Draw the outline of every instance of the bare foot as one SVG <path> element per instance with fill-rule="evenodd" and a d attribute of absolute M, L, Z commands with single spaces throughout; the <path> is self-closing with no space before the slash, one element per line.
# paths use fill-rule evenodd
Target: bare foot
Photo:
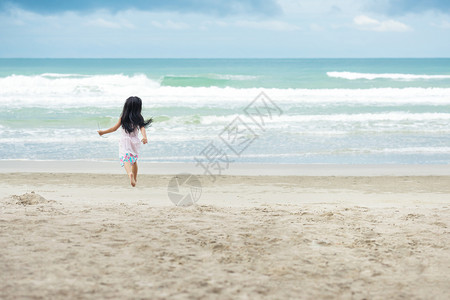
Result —
<path fill-rule="evenodd" d="M 136 182 L 134 178 L 134 175 L 132 173 L 128 174 L 128 175 L 130 179 L 130 182 L 131 186 L 135 187 L 136 186 Z"/>

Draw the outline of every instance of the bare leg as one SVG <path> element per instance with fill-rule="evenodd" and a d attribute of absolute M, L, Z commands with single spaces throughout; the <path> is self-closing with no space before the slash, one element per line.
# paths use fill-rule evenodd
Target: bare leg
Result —
<path fill-rule="evenodd" d="M 138 166 L 136 161 L 132 166 L 132 174 L 133 172 L 135 182 L 137 183 L 137 180 Z"/>
<path fill-rule="evenodd" d="M 126 169 L 127 174 L 129 177 L 131 186 L 135 187 L 136 183 L 135 178 L 132 171 L 132 167 L 130 163 L 129 162 L 125 162 L 124 165 L 125 171 Z"/>

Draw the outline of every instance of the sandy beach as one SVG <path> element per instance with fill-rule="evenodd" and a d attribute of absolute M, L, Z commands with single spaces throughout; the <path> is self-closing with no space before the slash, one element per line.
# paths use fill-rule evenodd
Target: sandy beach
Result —
<path fill-rule="evenodd" d="M 235 174 L 219 176 L 214 183 L 206 176 L 200 176 L 203 194 L 195 206 L 177 208 L 168 198 L 167 187 L 175 169 L 158 168 L 151 170 L 144 166 L 136 188 L 131 188 L 119 167 L 98 168 L 90 172 L 68 165 L 53 163 L 45 171 L 33 164 L 25 164 L 14 173 L 11 164 L 2 161 L 0 178 L 0 299 L 33 298 L 37 299 L 58 298 L 237 299 L 447 299 L 450 292 L 450 174 L 447 166 L 427 166 L 398 169 L 380 166 L 370 171 L 357 167 L 322 166 L 282 176 L 282 169 L 235 168 Z"/>

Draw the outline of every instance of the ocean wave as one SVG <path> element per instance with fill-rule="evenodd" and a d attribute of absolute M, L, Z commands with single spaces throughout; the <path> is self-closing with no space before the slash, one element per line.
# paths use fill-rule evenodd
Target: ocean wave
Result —
<path fill-rule="evenodd" d="M 371 80 L 378 79 L 388 79 L 405 81 L 424 80 L 431 80 L 436 79 L 440 80 L 445 79 L 450 79 L 450 75 L 437 75 L 415 74 L 389 73 L 368 73 L 346 72 L 326 72 L 327 76 L 330 77 L 346 79 L 350 80 L 365 79 Z"/>
<path fill-rule="evenodd" d="M 166 75 L 161 78 L 159 82 L 162 86 L 187 87 L 185 86 L 198 87 L 210 87 L 214 86 L 221 87 L 229 86 L 231 81 L 236 81 L 240 82 L 253 80 L 257 80 L 259 76 L 246 75 L 226 74 L 220 74 L 210 73 L 212 74 L 174 75 Z"/>
<path fill-rule="evenodd" d="M 238 109 L 246 106 L 263 91 L 276 103 L 290 105 L 302 104 L 321 105 L 346 103 L 352 105 L 405 104 L 418 105 L 422 104 L 433 105 L 450 105 L 450 88 L 382 88 L 360 89 L 309 89 L 291 88 L 287 89 L 273 88 L 243 88 L 221 87 L 163 86 L 155 79 L 149 79 L 144 73 L 130 76 L 121 74 L 107 75 L 91 75 L 44 73 L 46 74 L 28 76 L 22 75 L 13 75 L 0 78 L 0 104 L 10 107 L 59 107 L 116 107 L 121 106 L 126 98 L 132 95 L 140 96 L 144 102 L 144 107 L 174 106 L 199 107 L 217 107 Z"/>
<path fill-rule="evenodd" d="M 72 74 L 54 73 L 44 73 L 40 76 L 47 78 L 56 78 L 54 79 L 61 78 L 84 78 L 89 77 L 89 75 L 77 74 Z"/>
<path fill-rule="evenodd" d="M 285 128 L 301 126 L 300 123 L 311 123 L 324 126 L 329 126 L 328 122 L 339 123 L 350 123 L 351 127 L 355 123 L 380 122 L 385 122 L 394 126 L 395 124 L 403 128 L 408 125 L 401 122 L 427 122 L 430 127 L 433 122 L 438 122 L 437 127 L 441 123 L 447 123 L 450 118 L 450 113 L 419 113 L 397 112 L 392 112 L 388 113 L 371 113 L 349 114 L 331 114 L 299 115 L 288 115 L 274 116 L 271 118 L 265 118 L 264 121 L 267 127 L 273 126 L 277 128 Z M 181 124 L 186 125 L 203 125 L 224 127 L 235 119 L 239 117 L 241 121 L 250 126 L 254 125 L 252 120 L 246 114 L 233 114 L 222 116 L 213 115 L 205 116 L 193 115 L 189 116 L 175 117 L 164 116 L 155 118 L 156 123 L 178 126 Z"/>
<path fill-rule="evenodd" d="M 256 80 L 260 78 L 260 76 L 246 75 L 225 74 L 211 74 L 212 78 L 214 78 L 226 80 L 236 80 L 241 81 L 252 80 Z"/>
<path fill-rule="evenodd" d="M 337 150 L 335 149 L 315 151 L 296 152 L 286 153 L 276 153 L 254 154 L 244 154 L 238 157 L 244 158 L 281 157 L 297 157 L 318 155 L 343 154 L 410 154 L 426 154 L 430 155 L 435 154 L 446 154 L 450 153 L 450 147 L 400 147 L 398 148 L 383 148 L 379 149 L 369 148 L 355 148 L 341 149 Z M 235 156 L 229 155 L 231 159 Z"/>
<path fill-rule="evenodd" d="M 66 95 L 78 96 L 101 95 L 122 94 L 126 93 L 132 95 L 136 90 L 147 91 L 161 86 L 156 80 L 149 79 L 146 75 L 140 74 L 129 76 L 121 74 L 103 75 L 60 74 L 54 73 L 44 73 L 44 74 L 28 76 L 24 75 L 12 75 L 0 79 L 0 96 L 16 95 L 41 96 Z"/>
<path fill-rule="evenodd" d="M 250 75 L 229 74 L 225 74 L 207 73 L 209 74 L 187 75 L 175 75 L 171 74 L 163 76 L 163 80 L 165 78 L 170 78 L 177 79 L 175 78 L 184 79 L 195 78 L 195 79 L 199 78 L 225 80 L 239 80 L 237 81 L 254 80 L 255 80 L 261 77 L 260 76 Z"/>
<path fill-rule="evenodd" d="M 397 122 L 402 121 L 428 121 L 426 122 L 442 120 L 446 121 L 450 120 L 450 113 L 417 113 L 395 112 L 391 112 L 389 113 L 373 113 L 351 114 L 338 114 L 316 115 L 306 115 L 286 116 L 282 116 L 278 118 L 274 118 L 273 121 L 290 122 L 294 123 L 299 122 L 314 122 L 318 121 L 345 122 L 361 122 L 384 121 L 393 121 Z M 270 123 L 270 120 L 266 121 Z"/>
<path fill-rule="evenodd" d="M 449 154 L 450 152 L 450 147 L 404 147 L 402 148 L 394 148 L 372 149 L 367 149 L 366 152 L 375 153 L 394 153 L 411 154 L 415 153 L 432 154 Z"/>

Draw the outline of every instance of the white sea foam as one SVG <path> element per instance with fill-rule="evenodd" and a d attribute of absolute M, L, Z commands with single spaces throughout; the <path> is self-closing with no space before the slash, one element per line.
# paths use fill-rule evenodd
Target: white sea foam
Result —
<path fill-rule="evenodd" d="M 405 104 L 450 105 L 450 88 L 385 88 L 363 89 L 264 89 L 258 88 L 178 87 L 161 86 L 157 80 L 153 80 L 144 75 L 137 75 L 129 76 L 121 74 L 111 75 L 98 75 L 80 76 L 76 74 L 45 74 L 32 76 L 16 75 L 0 78 L 0 105 L 28 107 L 26 106 L 63 107 L 68 106 L 73 107 L 96 106 L 100 107 L 121 106 L 126 98 L 132 95 L 139 95 L 147 105 L 160 106 L 199 106 L 242 107 L 249 104 L 262 90 L 277 103 L 296 104 L 313 104 L 346 103 L 367 105 L 372 104 Z"/>
<path fill-rule="evenodd" d="M 126 93 L 131 95 L 137 90 L 147 91 L 159 87 L 159 83 L 148 78 L 144 75 L 127 76 L 122 74 L 110 75 L 90 75 L 92 76 L 73 74 L 56 74 L 46 73 L 46 74 L 30 76 L 20 75 L 13 75 L 6 77 L 0 79 L 0 97 L 3 99 L 13 98 L 20 99 L 34 100 L 56 97 L 68 97 L 69 101 L 79 102 L 80 97 L 89 96 L 108 96 L 116 94 L 122 95 Z"/>
<path fill-rule="evenodd" d="M 287 131 L 291 128 L 302 128 L 307 123 L 314 128 L 314 132 L 320 128 L 325 126 L 327 127 L 339 125 L 346 132 L 354 130 L 352 128 L 357 124 L 359 129 L 372 128 L 376 122 L 381 127 L 373 131 L 385 131 L 390 128 L 384 128 L 389 125 L 394 128 L 406 128 L 421 126 L 414 131 L 430 130 L 431 127 L 435 131 L 439 129 L 440 132 L 450 132 L 447 127 L 450 123 L 450 113 L 423 113 L 391 112 L 377 113 L 333 114 L 329 112 L 327 114 L 299 115 L 288 115 L 284 114 L 264 118 L 265 128 L 274 128 Z M 243 122 L 251 127 L 257 126 L 252 119 L 243 113 L 237 113 L 223 116 L 212 115 L 202 116 L 193 115 L 169 117 L 163 120 L 159 121 L 157 127 L 171 128 L 171 130 L 181 130 L 185 132 L 186 128 L 190 126 L 196 128 L 197 132 L 202 128 L 215 129 L 218 133 L 234 120 L 239 117 L 239 122 Z M 426 126 L 422 123 L 426 123 Z"/>
<path fill-rule="evenodd" d="M 242 81 L 251 80 L 255 80 L 259 78 L 259 76 L 248 75 L 244 75 L 226 74 L 212 74 L 211 77 L 214 78 L 225 80 L 235 80 Z"/>
<path fill-rule="evenodd" d="M 290 122 L 294 123 L 299 122 L 324 121 L 339 122 L 360 122 L 383 121 L 435 121 L 441 120 L 450 121 L 450 113 L 416 113 L 394 112 L 390 112 L 388 113 L 373 113 L 351 114 L 342 114 L 320 115 L 306 115 L 286 116 L 282 116 L 278 118 L 274 117 L 272 121 Z"/>
<path fill-rule="evenodd" d="M 351 80 L 364 79 L 372 80 L 377 79 L 387 79 L 407 81 L 422 80 L 445 79 L 450 79 L 450 75 L 438 75 L 416 74 L 389 73 L 368 73 L 346 72 L 327 72 L 327 76 L 331 77 L 340 78 Z"/>
<path fill-rule="evenodd" d="M 350 154 L 446 154 L 450 153 L 450 147 L 405 147 L 401 148 L 383 148 L 379 149 L 367 148 L 356 148 L 342 149 L 337 151 L 334 149 L 316 151 L 316 152 L 311 151 L 303 152 L 277 153 L 253 154 L 243 154 L 239 156 L 229 155 L 229 158 L 260 158 L 283 157 L 299 157 L 317 155 L 338 154 L 336 153 L 345 154 L 343 153 Z"/>
<path fill-rule="evenodd" d="M 406 147 L 402 148 L 394 148 L 372 149 L 368 149 L 366 150 L 372 153 L 399 153 L 410 154 L 415 153 L 436 154 L 449 154 L 450 152 L 450 147 Z M 361 151 L 360 148 L 359 151 Z"/>
<path fill-rule="evenodd" d="M 407 121 L 443 121 L 446 123 L 450 123 L 450 113 L 417 113 L 395 112 L 391 112 L 387 113 L 372 113 L 350 114 L 334 114 L 312 115 L 288 115 L 274 116 L 271 118 L 266 117 L 264 120 L 266 124 L 279 123 L 289 125 L 294 125 L 298 123 L 311 122 L 365 122 L 388 121 L 398 122 Z M 252 123 L 252 121 L 247 116 L 235 114 L 236 115 L 220 116 L 209 116 L 201 117 L 199 122 L 203 125 L 226 124 L 230 123 L 235 118 L 239 116 L 244 122 Z M 180 118 L 175 118 L 169 122 L 172 123 L 180 123 Z"/>

